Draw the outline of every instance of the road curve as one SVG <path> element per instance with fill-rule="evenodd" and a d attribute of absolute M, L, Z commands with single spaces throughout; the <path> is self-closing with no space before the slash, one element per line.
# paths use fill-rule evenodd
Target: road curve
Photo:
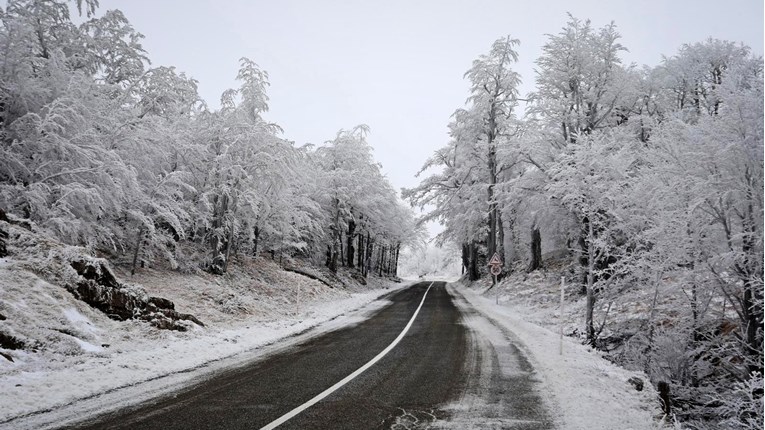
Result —
<path fill-rule="evenodd" d="M 492 349 L 488 342 L 476 342 L 476 332 L 462 323 L 463 315 L 443 282 L 434 282 L 423 302 L 423 297 L 431 282 L 422 282 L 387 296 L 391 303 L 363 322 L 315 337 L 284 352 L 221 374 L 172 395 L 116 412 L 96 417 L 74 427 L 84 429 L 260 429 L 306 402 L 363 366 L 388 347 L 403 331 L 422 302 L 421 310 L 399 343 L 369 368 L 325 398 L 278 426 L 279 429 L 342 429 L 449 428 L 451 410 L 443 406 L 465 399 L 466 393 L 477 390 L 476 357 L 485 357 L 489 362 L 496 361 L 496 352 L 476 353 L 475 348 Z M 492 420 L 476 422 L 477 428 L 551 428 L 543 410 L 539 419 L 525 420 L 517 426 L 486 427 Z M 522 397 L 540 404 L 527 386 Z M 497 379 L 488 378 L 489 382 L 496 385 Z"/>

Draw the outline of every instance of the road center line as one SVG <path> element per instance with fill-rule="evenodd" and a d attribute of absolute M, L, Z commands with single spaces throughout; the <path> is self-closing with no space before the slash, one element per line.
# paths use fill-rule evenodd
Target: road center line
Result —
<path fill-rule="evenodd" d="M 428 293 L 434 282 L 431 282 L 422 298 L 421 302 L 408 323 L 403 330 L 394 341 L 376 356 L 361 367 L 318 395 L 265 426 L 260 430 L 269 430 L 274 429 L 285 422 L 322 400 L 352 380 L 371 367 L 393 349 L 403 338 L 411 327 L 419 312 L 423 304 Z"/>

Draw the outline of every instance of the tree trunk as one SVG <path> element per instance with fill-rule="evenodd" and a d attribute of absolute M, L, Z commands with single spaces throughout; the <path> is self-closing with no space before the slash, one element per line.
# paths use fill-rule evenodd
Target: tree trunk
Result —
<path fill-rule="evenodd" d="M 213 232 L 210 243 L 212 254 L 211 263 L 209 267 L 210 271 L 215 274 L 222 274 L 225 270 L 225 257 L 223 254 L 228 247 L 226 242 L 226 233 L 223 229 L 225 221 L 225 216 L 228 210 L 229 201 L 228 194 L 215 197 L 213 219 L 212 224 Z"/>
<path fill-rule="evenodd" d="M 593 249 L 594 235 L 592 223 L 588 221 L 588 238 L 587 242 L 588 254 L 588 263 L 586 291 L 586 334 L 588 343 L 594 347 L 596 344 L 594 324 L 593 317 L 595 301 L 594 282 L 594 266 L 595 257 Z"/>
<path fill-rule="evenodd" d="M 339 249 L 339 255 L 338 257 L 342 266 L 346 266 L 345 251 L 343 236 L 343 233 L 341 232 L 338 239 L 340 248 Z"/>
<path fill-rule="evenodd" d="M 337 273 L 337 261 L 340 250 L 341 242 L 340 215 L 339 200 L 336 196 L 333 200 L 334 206 L 334 222 L 331 228 L 332 236 L 332 244 L 329 261 L 329 268 L 332 273 Z"/>
<path fill-rule="evenodd" d="M 372 242 L 371 237 L 369 230 L 366 236 L 366 247 L 364 267 L 363 275 L 366 279 L 371 268 L 371 264 L 373 240 Z"/>
<path fill-rule="evenodd" d="M 700 104 L 701 100 L 699 86 L 698 82 L 697 81 L 696 86 L 696 87 L 694 91 L 694 103 L 696 110 L 697 115 L 701 116 L 701 108 Z"/>
<path fill-rule="evenodd" d="M 744 236 L 741 249 L 744 256 L 743 267 L 737 269 L 743 279 L 744 292 L 742 304 L 745 332 L 745 344 L 749 359 L 748 369 L 750 373 L 763 373 L 763 348 L 762 337 L 758 335 L 758 330 L 762 330 L 764 320 L 763 309 L 763 290 L 760 283 L 752 281 L 763 277 L 761 264 L 762 256 L 756 256 L 757 237 L 753 203 L 754 197 L 754 181 L 748 166 L 745 171 L 745 178 L 748 185 L 746 194 L 747 200 L 746 209 L 742 220 Z"/>
<path fill-rule="evenodd" d="M 394 266 L 395 250 L 393 246 L 390 247 L 388 262 L 388 275 L 392 275 Z"/>
<path fill-rule="evenodd" d="M 331 272 L 336 273 L 337 271 L 337 265 L 340 246 L 340 240 L 339 235 L 335 235 L 332 246 L 331 251 L 330 263 L 329 268 Z"/>
<path fill-rule="evenodd" d="M 485 131 L 487 136 L 488 152 L 487 162 L 489 173 L 489 185 L 487 190 L 488 194 L 489 214 L 488 224 L 489 231 L 487 243 L 487 255 L 490 259 L 497 250 L 497 242 L 498 206 L 495 200 L 495 192 L 494 188 L 497 183 L 497 172 L 496 141 L 499 131 L 499 125 L 497 122 L 497 106 L 500 89 L 500 85 L 497 85 L 490 99 L 489 111 L 487 117 L 487 123 Z M 501 74 L 503 66 L 500 62 L 498 74 Z"/>
<path fill-rule="evenodd" d="M 355 220 L 351 218 L 348 222 L 347 243 L 347 266 L 353 269 L 354 265 L 354 258 L 355 250 L 353 245 L 353 241 L 355 232 L 356 225 Z"/>
<path fill-rule="evenodd" d="M 383 259 L 384 262 L 383 267 L 383 272 L 387 277 L 390 273 L 390 246 L 386 246 L 385 249 L 385 256 Z"/>
<path fill-rule="evenodd" d="M 360 269 L 363 275 L 364 270 L 363 268 L 364 254 L 365 250 L 364 245 L 364 236 L 363 232 L 358 234 L 357 233 L 358 238 L 358 242 L 357 247 L 358 250 L 357 255 L 358 253 L 357 260 L 357 265 Z"/>
<path fill-rule="evenodd" d="M 761 372 L 763 368 L 762 355 L 762 345 L 761 341 L 757 335 L 758 329 L 762 329 L 762 312 L 757 310 L 757 306 L 754 299 L 755 295 L 751 281 L 747 280 L 744 284 L 744 292 L 742 306 L 744 310 L 746 342 L 746 351 L 750 357 L 748 367 L 749 373 Z"/>
<path fill-rule="evenodd" d="M 371 249 L 370 260 L 370 272 L 372 273 L 376 272 L 379 259 L 378 253 L 379 245 L 375 244 L 373 244 Z"/>
<path fill-rule="evenodd" d="M 502 211 L 498 209 L 497 212 L 497 225 L 498 235 L 497 244 L 498 252 L 503 263 L 503 272 L 509 272 L 511 267 L 508 263 L 508 261 L 504 244 L 505 238 L 504 226 L 503 225 Z"/>
<path fill-rule="evenodd" d="M 230 254 L 234 237 L 234 228 L 233 221 L 229 227 L 228 235 L 225 248 L 225 254 L 222 270 L 224 274 L 227 270 L 230 257 Z"/>
<path fill-rule="evenodd" d="M 645 360 L 643 370 L 646 374 L 649 374 L 651 369 L 652 351 L 654 347 L 654 338 L 656 325 L 654 322 L 659 292 L 659 288 L 661 280 L 661 272 L 657 272 L 656 275 L 654 285 L 654 293 L 652 302 L 648 317 L 647 323 L 649 328 L 648 331 L 648 337 L 646 349 L 643 353 Z"/>
<path fill-rule="evenodd" d="M 213 260 L 219 255 L 222 248 L 223 248 L 222 244 L 223 240 L 220 236 L 220 230 L 223 226 L 224 222 L 224 218 L 227 211 L 228 201 L 228 195 L 223 195 L 221 196 L 216 196 L 214 202 L 212 226 L 213 232 L 210 243 L 212 254 L 213 252 Z"/>
<path fill-rule="evenodd" d="M 664 381 L 660 381 L 657 386 L 659 392 L 659 396 L 661 401 L 662 409 L 665 415 L 668 416 L 671 414 L 671 408 L 670 387 L 669 383 Z"/>
<path fill-rule="evenodd" d="M 504 259 L 506 270 L 511 273 L 514 262 L 517 260 L 516 249 L 516 241 L 514 232 L 515 214 L 515 210 L 511 208 L 507 211 L 507 216 L 503 218 L 503 249 L 505 260 Z"/>
<path fill-rule="evenodd" d="M 392 245 L 389 249 L 388 262 L 387 267 L 386 265 L 387 273 L 389 276 L 393 274 L 394 263 L 395 253 L 395 249 Z"/>
<path fill-rule="evenodd" d="M 461 272 L 463 276 L 470 264 L 469 259 L 469 245 L 466 243 L 462 243 L 462 268 Z"/>
<path fill-rule="evenodd" d="M 478 268 L 478 261 L 477 263 L 478 258 L 477 245 L 475 241 L 471 241 L 469 248 L 469 279 L 474 282 L 480 278 L 480 274 Z"/>
<path fill-rule="evenodd" d="M 253 257 L 257 257 L 259 241 L 260 230 L 258 226 L 257 225 L 254 229 L 253 250 Z"/>
<path fill-rule="evenodd" d="M 496 183 L 496 162 L 494 159 L 496 156 L 493 149 L 490 152 L 489 166 L 490 170 L 490 183 L 488 189 L 488 200 L 489 204 L 488 225 L 489 229 L 487 241 L 487 255 L 491 258 L 497 250 L 497 205 L 494 199 L 494 187 Z"/>
<path fill-rule="evenodd" d="M 582 221 L 579 238 L 578 237 L 577 243 L 579 247 L 579 263 L 581 272 L 581 294 L 587 294 L 587 269 L 589 262 L 587 239 L 589 230 L 589 219 L 585 216 Z"/>
<path fill-rule="evenodd" d="M 698 301 L 698 289 L 694 278 L 691 285 L 691 301 L 692 319 L 691 348 L 696 349 L 702 339 L 700 331 L 700 319 Z M 690 373 L 691 386 L 698 388 L 699 386 L 699 382 L 697 369 L 695 366 L 691 366 Z M 695 359 L 701 358 L 699 357 Z"/>
<path fill-rule="evenodd" d="M 145 227 L 142 225 L 139 229 L 136 240 L 132 262 L 131 275 L 132 276 L 135 274 L 138 257 L 140 249 L 142 243 L 145 232 Z"/>
<path fill-rule="evenodd" d="M 530 263 L 528 268 L 528 272 L 531 272 L 540 268 L 542 259 L 541 254 L 541 235 L 538 226 L 534 226 L 532 230 L 531 239 L 531 258 Z"/>
<path fill-rule="evenodd" d="M 396 247 L 395 256 L 394 273 L 393 271 L 394 276 L 397 276 L 398 263 L 399 259 L 400 251 L 400 243 L 398 243 Z"/>

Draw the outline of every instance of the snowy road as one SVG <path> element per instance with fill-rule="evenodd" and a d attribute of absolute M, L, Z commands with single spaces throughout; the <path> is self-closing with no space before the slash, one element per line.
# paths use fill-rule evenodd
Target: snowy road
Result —
<path fill-rule="evenodd" d="M 264 427 L 305 403 L 371 361 L 394 342 L 411 322 L 409 329 L 394 347 L 366 370 L 336 390 L 280 425 L 278 429 L 338 429 L 489 428 L 546 429 L 552 426 L 545 404 L 538 394 L 538 383 L 528 362 L 507 334 L 479 314 L 455 291 L 447 288 L 443 282 L 435 282 L 424 296 L 431 283 L 423 282 L 389 296 L 391 303 L 363 322 L 316 337 L 282 353 L 223 374 L 170 396 L 82 424 L 79 428 L 182 429 L 256 429 Z"/>

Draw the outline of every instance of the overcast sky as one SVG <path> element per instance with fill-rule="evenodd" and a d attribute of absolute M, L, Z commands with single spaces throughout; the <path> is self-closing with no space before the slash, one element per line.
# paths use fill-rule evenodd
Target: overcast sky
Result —
<path fill-rule="evenodd" d="M 567 21 L 566 11 L 581 19 L 590 19 L 597 28 L 614 20 L 622 36 L 622 44 L 630 50 L 622 56 L 626 63 L 658 65 L 662 54 L 672 56 L 683 43 L 698 42 L 710 37 L 746 43 L 758 56 L 763 54 L 763 0 L 631 0 L 441 1 L 387 0 L 375 1 L 127 0 L 101 0 L 101 9 L 121 9 L 136 29 L 147 37 L 143 43 L 154 65 L 172 65 L 199 81 L 200 95 L 213 107 L 218 107 L 221 92 L 234 86 L 240 56 L 250 57 L 271 75 L 269 120 L 282 126 L 285 137 L 298 143 L 320 144 L 333 138 L 338 130 L 364 123 L 371 127 L 370 141 L 386 175 L 396 188 L 413 186 L 419 182 L 414 176 L 425 160 L 448 140 L 446 125 L 455 109 L 463 106 L 468 93 L 463 75 L 476 57 L 488 51 L 493 41 L 508 34 L 520 40 L 518 70 L 524 81 L 521 91 L 524 95 L 534 87 L 534 64 L 548 33 L 558 33 Z"/>

